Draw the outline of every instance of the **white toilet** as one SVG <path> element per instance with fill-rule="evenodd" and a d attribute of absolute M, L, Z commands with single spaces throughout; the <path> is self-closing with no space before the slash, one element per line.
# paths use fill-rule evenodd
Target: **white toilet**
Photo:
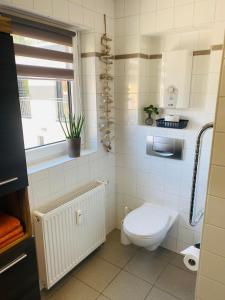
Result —
<path fill-rule="evenodd" d="M 172 226 L 176 220 L 178 213 L 165 207 L 160 206 L 149 203 L 142 204 L 143 205 L 127 214 L 124 220 L 123 225 L 123 230 L 130 242 L 138 246 L 144 247 L 153 252 L 163 241 L 167 233 Z"/>

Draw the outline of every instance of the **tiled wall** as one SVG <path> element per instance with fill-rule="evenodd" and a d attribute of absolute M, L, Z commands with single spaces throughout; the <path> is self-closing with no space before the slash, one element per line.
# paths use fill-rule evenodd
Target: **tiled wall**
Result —
<path fill-rule="evenodd" d="M 173 1 L 117 0 L 115 4 L 115 53 L 117 58 L 115 62 L 115 94 L 116 116 L 116 176 L 117 198 L 117 224 L 119 228 L 125 205 L 132 209 L 147 201 L 167 206 L 178 211 L 180 215 L 179 219 L 168 235 L 164 243 L 165 247 L 178 252 L 187 246 L 199 241 L 201 237 L 201 222 L 197 227 L 192 227 L 188 224 L 195 146 L 196 136 L 201 126 L 207 122 L 213 121 L 215 110 L 222 50 L 212 51 L 206 55 L 197 55 L 193 57 L 192 82 L 191 87 L 190 108 L 186 110 L 176 110 L 179 115 L 190 120 L 190 126 L 184 130 L 174 130 L 143 126 L 143 106 L 150 104 L 156 104 L 159 93 L 161 58 L 147 59 L 142 54 L 154 55 L 166 50 L 190 49 L 195 53 L 200 54 L 199 50 L 209 50 L 212 45 L 223 44 L 225 16 L 220 15 L 220 23 L 218 23 L 218 8 L 222 1 Z M 146 156 L 146 139 L 147 135 L 152 135 L 179 138 L 184 140 L 184 157 L 183 161 L 178 161 Z M 203 179 L 202 185 L 206 186 L 207 176 L 207 163 L 209 159 L 211 135 L 210 130 L 204 137 L 204 146 L 202 163 L 200 169 L 202 175 L 199 182 Z M 187 5 L 193 8 L 192 13 L 187 9 Z M 173 113 L 173 111 L 165 110 L 164 113 Z M 208 23 L 206 27 L 201 25 Z M 185 16 L 181 15 L 181 10 Z M 143 36 L 149 34 L 153 36 Z"/>
<path fill-rule="evenodd" d="M 112 19 L 114 14 L 113 7 L 113 0 L 61 0 L 57 1 L 53 0 L 1 0 L 0 4 L 9 6 L 33 13 L 38 14 L 41 16 L 49 17 L 58 21 L 60 21 L 83 28 L 84 26 L 91 29 L 95 32 L 99 33 L 103 32 L 104 27 L 101 20 L 101 16 L 105 13 L 108 17 Z"/>
<path fill-rule="evenodd" d="M 196 296 L 196 299 L 200 300 L 209 300 L 214 299 L 219 300 L 223 300 L 225 296 L 225 226 L 225 164 L 225 62 L 223 57 L 222 79 L 221 78 L 217 109 L 215 130 L 214 135 L 213 150 L 211 162 L 210 177 L 209 181 L 208 194 L 206 206 L 206 213 L 204 222 L 203 235 L 201 247 L 200 266 L 198 277 Z"/>
<path fill-rule="evenodd" d="M 116 6 L 115 13 L 118 18 L 126 17 L 126 20 L 120 20 L 119 23 L 125 25 L 124 28 L 129 35 L 135 34 L 137 31 L 137 26 L 140 26 L 140 33 L 144 35 L 147 34 L 152 34 L 180 29 L 191 30 L 203 27 L 220 22 L 225 22 L 225 4 L 223 0 L 121 0 L 116 0 Z"/>
<path fill-rule="evenodd" d="M 99 80 L 100 66 L 98 58 L 94 57 L 82 58 L 81 62 L 82 70 L 83 100 L 83 104 L 86 116 L 87 124 L 88 147 L 98 149 L 97 152 L 72 160 L 33 174 L 29 174 L 29 181 L 30 185 L 29 190 L 31 209 L 36 209 L 40 206 L 48 203 L 68 192 L 92 180 L 98 179 L 108 181 L 109 183 L 106 188 L 106 210 L 107 232 L 111 231 L 115 226 L 115 158 L 113 154 L 106 154 L 99 142 L 100 137 L 96 140 L 97 127 L 96 120 L 100 88 Z M 75 26 L 83 31 L 81 39 L 81 49 L 82 53 L 100 51 L 100 36 L 104 32 L 103 13 L 107 14 L 108 33 L 113 37 L 113 26 L 114 22 L 113 17 L 114 12 L 113 7 L 113 0 L 69 0 L 11 0 L 1 0 L 0 4 L 4 4 L 16 8 L 65 23 L 71 26 Z"/>

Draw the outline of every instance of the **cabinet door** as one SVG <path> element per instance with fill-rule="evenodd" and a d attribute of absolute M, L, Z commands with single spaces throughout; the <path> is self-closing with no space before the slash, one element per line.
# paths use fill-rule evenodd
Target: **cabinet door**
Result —
<path fill-rule="evenodd" d="M 33 238 L 29 238 L 29 239 L 22 242 L 16 246 L 4 253 L 0 257 L 0 299 L 9 300 L 40 300 L 40 295 L 37 266 L 34 242 Z"/>
<path fill-rule="evenodd" d="M 8 34 L 4 33 L 0 33 L 0 196 L 20 189 L 26 187 L 28 183 L 26 165 L 24 145 L 23 139 L 22 124 L 20 109 L 18 90 L 16 69 L 13 42 L 12 37 Z"/>

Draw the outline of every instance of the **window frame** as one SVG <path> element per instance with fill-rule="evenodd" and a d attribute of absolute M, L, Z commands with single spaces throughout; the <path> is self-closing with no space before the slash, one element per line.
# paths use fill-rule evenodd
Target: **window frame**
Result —
<path fill-rule="evenodd" d="M 79 49 L 80 43 L 79 34 L 77 31 L 76 34 L 72 39 L 73 43 L 72 48 L 72 52 L 74 60 L 73 63 L 77 74 L 74 74 L 74 79 L 70 85 L 70 96 L 68 93 L 69 105 L 69 109 L 74 113 L 76 108 L 77 115 L 83 112 L 83 105 L 81 99 L 81 92 L 82 94 L 80 81 L 81 75 L 81 64 L 80 47 Z M 28 167 L 46 161 L 51 160 L 58 157 L 63 156 L 67 154 L 67 144 L 66 139 L 64 140 L 53 143 L 35 147 L 27 149 L 25 149 L 26 159 Z M 82 137 L 84 138 L 84 134 Z"/>
<path fill-rule="evenodd" d="M 72 109 L 73 105 L 72 102 L 73 102 L 71 90 L 72 86 L 72 82 L 75 82 L 71 80 L 67 80 L 66 82 L 67 82 L 68 102 L 68 106 L 70 114 L 74 110 Z M 45 145 L 40 145 L 27 148 L 24 147 L 25 151 L 32 150 L 33 148 L 33 150 L 41 147 L 48 146 L 59 143 L 66 141 L 66 137 L 65 139 L 49 143 L 43 144 Z M 22 114 L 22 110 L 21 113 L 21 119 L 26 118 L 30 119 L 33 116 L 29 117 L 23 117 Z M 59 122 L 59 110 L 58 112 L 57 119 L 56 121 Z M 24 79 L 28 79 L 26 80 L 32 79 L 28 77 L 24 77 Z M 20 105 L 20 109 L 21 111 L 21 107 Z M 56 83 L 58 81 L 57 79 Z"/>

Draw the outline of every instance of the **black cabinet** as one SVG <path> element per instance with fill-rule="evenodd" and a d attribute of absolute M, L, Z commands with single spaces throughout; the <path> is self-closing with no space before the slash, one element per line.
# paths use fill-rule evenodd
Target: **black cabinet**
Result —
<path fill-rule="evenodd" d="M 18 90 L 15 59 L 13 41 L 13 40 L 9 33 L 0 33 L 0 196 L 7 194 L 7 193 L 16 191 L 25 187 L 28 185 L 27 173 L 25 156 L 20 108 Z"/>
<path fill-rule="evenodd" d="M 37 263 L 36 258 L 35 247 L 33 238 L 29 238 L 11 249 L 1 254 L 0 259 L 0 299 L 5 300 L 40 300 L 40 295 L 38 279 Z"/>

